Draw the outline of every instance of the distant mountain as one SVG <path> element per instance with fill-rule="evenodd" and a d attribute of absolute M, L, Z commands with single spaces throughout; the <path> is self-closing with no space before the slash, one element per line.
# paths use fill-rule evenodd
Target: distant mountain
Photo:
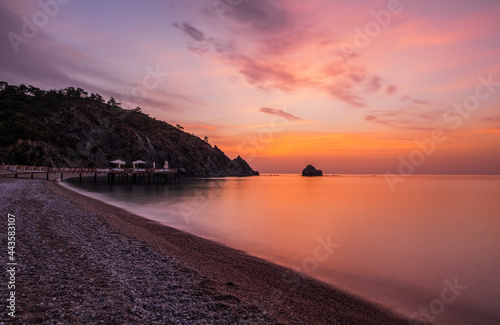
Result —
<path fill-rule="evenodd" d="M 157 167 L 163 166 L 164 161 L 168 161 L 171 168 L 177 168 L 182 175 L 195 177 L 216 176 L 248 176 L 257 174 L 241 157 L 231 160 L 219 149 L 196 136 L 183 131 L 181 126 L 176 127 L 142 113 L 140 108 L 129 110 L 124 109 L 112 98 L 107 102 L 98 94 L 93 93 L 89 96 L 83 89 L 70 87 L 65 89 L 44 91 L 34 87 L 25 85 L 15 86 L 0 81 L 0 163 L 60 167 L 103 167 L 110 166 L 110 160 L 121 159 L 131 164 L 132 160 L 145 160 L 150 168 L 155 161 Z"/>

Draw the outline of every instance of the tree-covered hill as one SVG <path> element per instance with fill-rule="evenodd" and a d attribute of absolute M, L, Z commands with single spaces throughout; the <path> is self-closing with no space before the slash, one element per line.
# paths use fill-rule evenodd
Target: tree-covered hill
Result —
<path fill-rule="evenodd" d="M 83 89 L 70 87 L 65 89 L 47 91 L 26 85 L 14 86 L 0 81 L 0 163 L 60 167 L 108 167 L 111 160 L 122 159 L 129 163 L 138 159 L 145 160 L 150 168 L 153 162 L 160 167 L 167 160 L 172 168 L 177 168 L 187 176 L 247 176 L 256 174 L 246 162 L 239 157 L 233 160 L 227 157 L 217 146 L 213 147 L 205 141 L 165 122 L 157 120 L 141 112 L 140 108 L 129 110 L 124 109 L 112 98 L 106 102 L 102 96 L 93 93 L 89 95 Z"/>

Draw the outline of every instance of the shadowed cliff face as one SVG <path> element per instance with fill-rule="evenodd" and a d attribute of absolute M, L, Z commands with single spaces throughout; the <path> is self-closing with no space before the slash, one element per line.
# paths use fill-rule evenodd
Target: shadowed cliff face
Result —
<path fill-rule="evenodd" d="M 157 167 L 163 166 L 164 161 L 168 161 L 171 168 L 178 168 L 180 174 L 195 177 L 218 176 L 248 176 L 257 174 L 242 158 L 230 159 L 218 147 L 212 146 L 196 136 L 187 133 L 165 122 L 156 120 L 137 110 L 125 110 L 112 100 L 105 103 L 103 98 L 97 94 L 89 95 L 81 89 L 68 88 L 61 90 L 44 91 L 30 86 L 12 86 L 0 82 L 0 163 L 62 167 L 108 167 L 111 160 L 120 159 L 127 161 L 130 166 L 132 161 L 140 159 L 147 162 L 147 167 L 152 167 L 152 162 L 156 162 Z"/>

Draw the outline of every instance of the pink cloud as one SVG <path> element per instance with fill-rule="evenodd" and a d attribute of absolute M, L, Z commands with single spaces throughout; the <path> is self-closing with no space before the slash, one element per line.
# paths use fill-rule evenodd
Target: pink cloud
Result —
<path fill-rule="evenodd" d="M 393 95 L 397 93 L 398 91 L 397 87 L 393 85 L 390 85 L 386 87 L 386 93 L 390 95 Z"/>
<path fill-rule="evenodd" d="M 317 11 L 319 4 L 306 6 L 306 11 L 302 12 L 304 6 L 297 2 L 276 1 L 271 3 L 260 0 L 250 2 L 244 1 L 230 12 L 224 26 L 225 32 L 214 32 L 189 22 L 177 23 L 173 25 L 189 37 L 188 49 L 204 56 L 209 52 L 222 63 L 231 67 L 240 73 L 250 85 L 266 90 L 279 90 L 290 93 L 306 89 L 310 89 L 330 95 L 338 100 L 356 107 L 366 106 L 367 95 L 382 91 L 389 86 L 381 77 L 370 72 L 367 66 L 354 62 L 346 62 L 338 46 L 340 39 L 334 34 L 335 28 L 329 31 L 319 28 L 312 28 L 318 15 L 323 16 L 323 11 Z M 389 91 L 394 92 L 397 86 L 392 86 Z M 322 4 L 328 8 L 336 6 Z"/>
<path fill-rule="evenodd" d="M 260 111 L 269 114 L 274 115 L 285 118 L 285 119 L 290 120 L 302 120 L 302 119 L 292 114 L 291 114 L 279 109 L 270 108 L 266 107 L 263 107 L 258 110 Z"/>
<path fill-rule="evenodd" d="M 424 108 L 413 106 L 412 106 L 397 110 L 375 110 L 369 111 L 369 114 L 365 116 L 364 120 L 370 122 L 388 126 L 395 129 L 418 130 L 431 130 L 438 126 L 442 120 L 443 109 L 434 107 L 425 109 Z"/>

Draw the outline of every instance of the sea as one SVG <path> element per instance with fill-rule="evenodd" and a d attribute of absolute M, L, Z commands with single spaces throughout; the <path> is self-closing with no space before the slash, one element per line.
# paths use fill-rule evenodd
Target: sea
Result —
<path fill-rule="evenodd" d="M 500 176 L 411 175 L 392 187 L 384 175 L 326 175 L 322 177 L 304 177 L 297 175 L 280 174 L 253 177 L 182 180 L 175 184 L 108 184 L 105 179 L 96 183 L 91 179 L 64 181 L 66 185 L 84 194 L 169 226 L 221 243 L 275 263 L 292 268 L 389 309 L 411 320 L 421 320 L 444 325 L 500 325 Z"/>

